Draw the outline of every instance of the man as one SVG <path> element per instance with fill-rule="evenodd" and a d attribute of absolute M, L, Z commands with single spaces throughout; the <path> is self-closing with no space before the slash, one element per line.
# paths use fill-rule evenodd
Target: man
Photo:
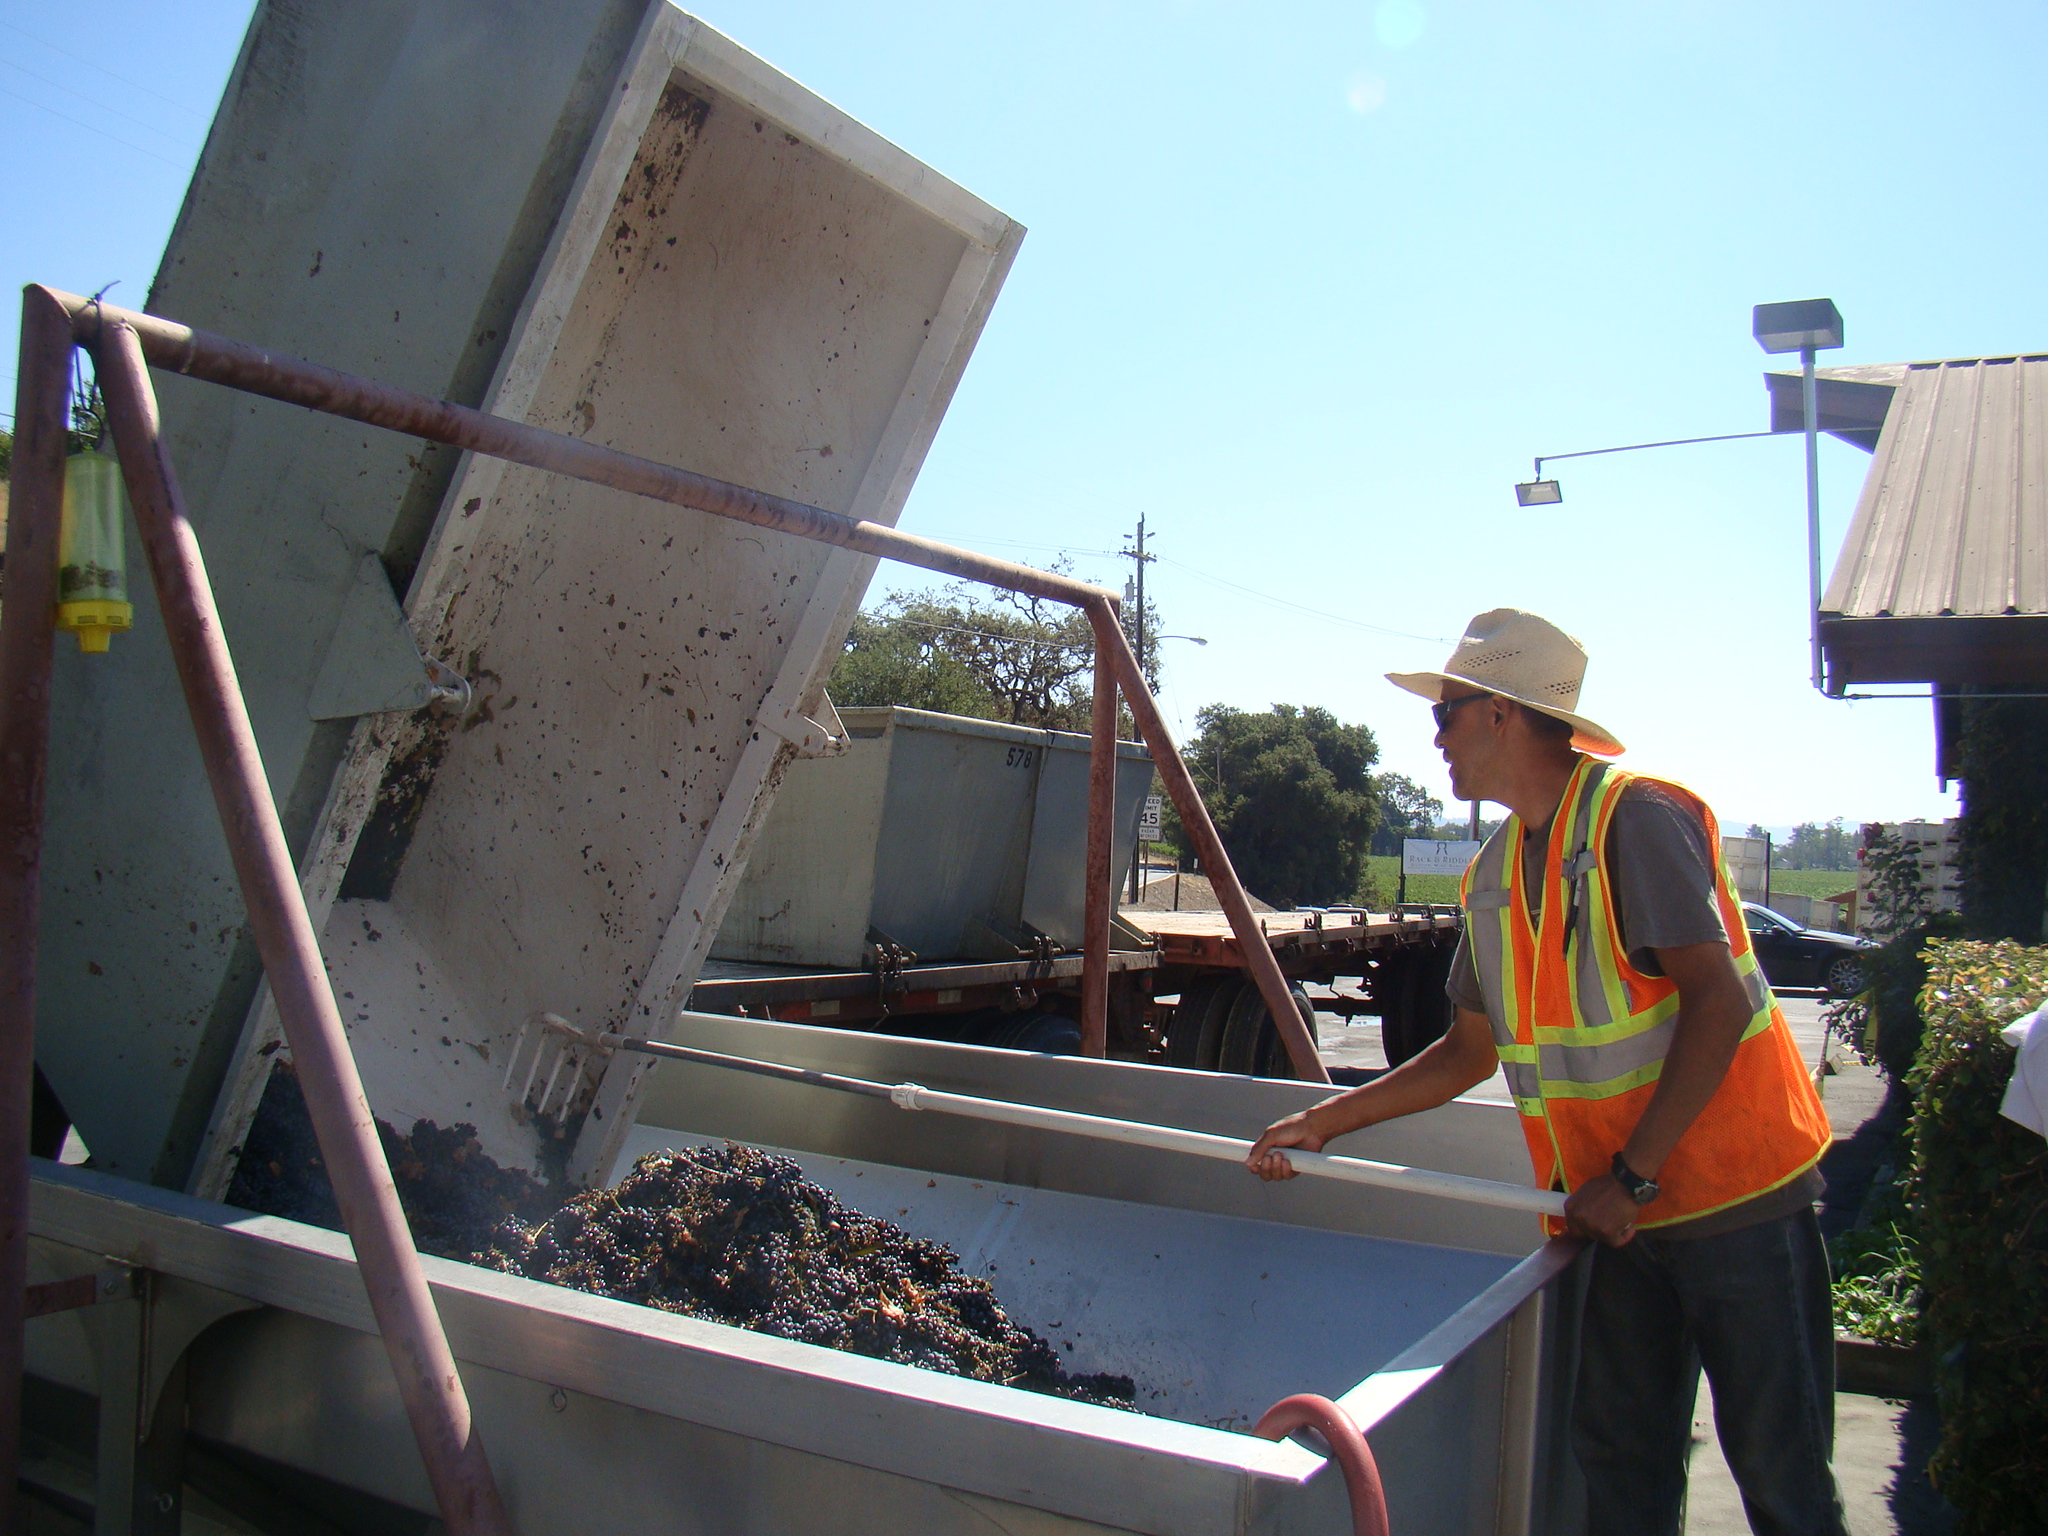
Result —
<path fill-rule="evenodd" d="M 1576 710 L 1586 662 L 1579 643 L 1536 615 L 1503 608 L 1475 617 L 1443 672 L 1389 675 L 1390 682 L 1430 699 L 1456 796 L 1497 802 L 1513 812 L 1467 869 L 1462 896 L 1467 918 L 1449 985 L 1455 1021 L 1444 1038 L 1395 1071 L 1272 1125 L 1247 1159 L 1263 1179 L 1293 1177 L 1284 1149 L 1320 1150 L 1334 1136 L 1447 1102 L 1504 1066 L 1541 1186 L 1568 1192 L 1562 1229 L 1593 1240 L 1575 1397 L 1573 1443 L 1588 1483 L 1589 1529 L 1597 1536 L 1679 1533 L 1692 1414 L 1702 1363 L 1713 1388 L 1719 1439 L 1757 1536 L 1844 1536 L 1833 1472 L 1833 1336 L 1827 1263 L 1813 1209 L 1830 1128 L 1783 1017 L 1752 956 L 1739 902 L 1720 864 L 1714 815 L 1686 789 L 1612 768 L 1622 743 Z"/>

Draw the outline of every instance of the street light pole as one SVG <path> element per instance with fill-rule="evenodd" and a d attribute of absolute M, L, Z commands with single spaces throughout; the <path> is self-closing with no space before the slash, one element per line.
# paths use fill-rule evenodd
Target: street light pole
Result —
<path fill-rule="evenodd" d="M 1809 548 L 1809 607 L 1812 686 L 1819 692 L 1825 689 L 1822 647 L 1819 626 L 1819 606 L 1822 596 L 1821 582 L 1817 436 L 1818 430 L 1817 389 L 1814 346 L 1801 347 L 1802 369 L 1802 400 L 1807 490 L 1807 525 Z"/>
<path fill-rule="evenodd" d="M 1822 596 L 1821 578 L 1817 440 L 1819 429 L 1815 351 L 1840 348 L 1844 340 L 1842 316 L 1831 299 L 1818 299 L 1758 305 L 1753 310 L 1753 335 L 1766 354 L 1799 353 L 1801 358 L 1801 395 L 1806 457 L 1811 682 L 1816 691 L 1827 693 L 1819 615 Z"/>
<path fill-rule="evenodd" d="M 1146 552 L 1146 519 L 1142 513 L 1137 522 L 1134 551 L 1125 552 L 1136 561 L 1136 571 L 1133 610 L 1133 649 L 1140 671 L 1144 669 L 1146 660 L 1145 629 L 1146 616 L 1144 588 L 1145 568 L 1150 558 Z M 1143 898 L 1143 840 L 1141 836 L 1134 839 L 1130 877 L 1131 901 L 1135 903 Z"/>

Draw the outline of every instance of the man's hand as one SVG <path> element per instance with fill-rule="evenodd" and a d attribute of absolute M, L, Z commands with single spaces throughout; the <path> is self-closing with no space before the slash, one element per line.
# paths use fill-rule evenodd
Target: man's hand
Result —
<path fill-rule="evenodd" d="M 1635 1222 L 1641 1208 L 1610 1172 L 1596 1177 L 1568 1196 L 1565 1206 L 1565 1217 L 1570 1233 L 1616 1247 L 1626 1245 L 1635 1236 Z"/>
<path fill-rule="evenodd" d="M 1281 1149 L 1292 1148 L 1320 1153 L 1329 1140 L 1367 1126 L 1441 1105 L 1488 1078 L 1499 1066 L 1485 1014 L 1459 1008 L 1449 1032 L 1403 1065 L 1374 1080 L 1276 1122 L 1257 1140 L 1246 1160 L 1247 1167 L 1265 1181 L 1283 1181 L 1297 1175 Z"/>
<path fill-rule="evenodd" d="M 1296 1148 L 1311 1152 L 1320 1152 L 1328 1138 L 1315 1130 L 1311 1122 L 1312 1109 L 1283 1118 L 1267 1129 L 1253 1147 L 1246 1160 L 1247 1167 L 1263 1180 L 1276 1181 L 1296 1177 L 1296 1171 L 1281 1149 Z"/>

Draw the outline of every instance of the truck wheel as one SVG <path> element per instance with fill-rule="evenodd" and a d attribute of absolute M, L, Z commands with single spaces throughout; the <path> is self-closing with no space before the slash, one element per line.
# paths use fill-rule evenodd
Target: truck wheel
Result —
<path fill-rule="evenodd" d="M 1409 972 L 1421 955 L 1406 948 L 1390 952 L 1382 951 L 1374 960 L 1367 975 L 1362 978 L 1363 989 L 1371 1002 L 1373 1010 L 1382 1020 L 1383 1032 L 1392 1025 L 1388 1022 L 1399 1014 Z"/>
<path fill-rule="evenodd" d="M 1455 950 L 1453 946 L 1441 945 L 1414 956 L 1403 973 L 1399 1004 L 1382 1017 L 1383 1049 L 1390 1067 L 1401 1065 L 1447 1033 L 1453 1018 L 1453 1008 L 1445 991 Z"/>
<path fill-rule="evenodd" d="M 1293 1079 L 1298 1075 L 1278 1030 L 1270 1025 L 1262 1032 L 1260 1054 L 1255 1073 L 1262 1077 Z M 1313 1042 L 1320 1048 L 1320 1038 L 1313 1004 L 1302 987 L 1296 983 L 1290 990 Z"/>
<path fill-rule="evenodd" d="M 1236 976 L 1228 976 L 1194 983 L 1183 990 L 1168 1032 L 1168 1066 L 1215 1071 L 1228 1012 L 1241 984 Z"/>
<path fill-rule="evenodd" d="M 1294 1077 L 1292 1064 L 1258 987 L 1247 977 L 1229 1011 L 1216 1070 L 1247 1075 Z M 1289 990 L 1313 1040 L 1316 1034 L 1313 1008 L 1303 988 L 1294 984 Z"/>
<path fill-rule="evenodd" d="M 1072 1017 L 1049 1012 L 1025 1012 L 1008 1019 L 990 1032 L 984 1043 L 992 1047 L 1050 1054 L 1077 1055 L 1080 1050 L 1080 1025 Z"/>

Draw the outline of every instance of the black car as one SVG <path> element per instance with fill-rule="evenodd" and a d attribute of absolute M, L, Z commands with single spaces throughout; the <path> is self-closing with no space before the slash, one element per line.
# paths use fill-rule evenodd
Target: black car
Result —
<path fill-rule="evenodd" d="M 1755 954 L 1767 981 L 1775 988 L 1817 988 L 1841 998 L 1864 990 L 1870 973 L 1865 956 L 1879 945 L 1866 938 L 1803 927 L 1781 914 L 1756 902 L 1743 902 L 1746 923 Z"/>

